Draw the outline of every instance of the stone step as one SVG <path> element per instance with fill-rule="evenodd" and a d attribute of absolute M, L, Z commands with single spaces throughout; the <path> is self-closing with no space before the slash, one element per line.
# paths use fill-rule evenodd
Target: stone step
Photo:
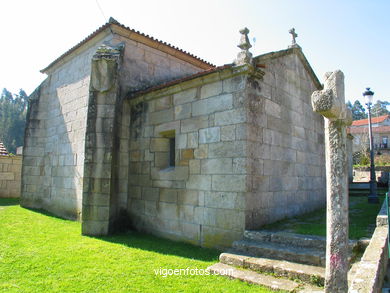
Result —
<path fill-rule="evenodd" d="M 362 190 L 369 191 L 370 186 L 369 183 L 370 182 L 361 182 L 359 183 L 350 183 L 349 186 L 349 190 Z"/>
<path fill-rule="evenodd" d="M 274 290 L 283 290 L 289 292 L 293 292 L 297 290 L 300 284 L 290 280 L 277 278 L 273 277 L 274 276 L 260 274 L 253 271 L 239 269 L 232 266 L 221 263 L 218 263 L 207 268 L 213 274 L 223 275 L 232 279 L 238 279 L 242 281 L 247 282 L 251 284 L 261 285 Z"/>
<path fill-rule="evenodd" d="M 300 288 L 295 292 L 300 293 L 324 293 L 324 290 L 325 289 L 314 286 L 308 285 L 304 285 L 304 286 Z"/>
<path fill-rule="evenodd" d="M 244 240 L 237 241 L 233 242 L 233 249 L 240 251 L 251 256 L 260 257 L 265 257 L 273 259 L 284 260 L 304 264 L 319 266 L 325 266 L 325 251 L 312 248 L 300 247 L 289 245 L 285 245 L 277 243 L 269 242 L 262 242 L 244 239 Z"/>
<path fill-rule="evenodd" d="M 267 242 L 271 242 L 285 245 L 289 246 L 293 246 L 311 248 L 326 251 L 326 237 L 319 236 L 313 235 L 306 235 L 280 231 L 271 231 L 263 230 L 259 231 L 253 230 L 246 230 L 244 233 L 244 239 L 251 241 Z M 358 246 L 358 241 L 354 240 L 350 240 L 349 243 L 351 251 Z"/>
<path fill-rule="evenodd" d="M 244 231 L 244 238 L 249 240 L 253 240 L 263 242 L 270 242 L 301 247 L 315 248 L 320 249 L 326 249 L 326 239 L 325 237 L 310 235 L 305 235 L 286 232 L 276 231 L 271 231 L 263 230 L 259 231 L 249 230 Z"/>
<path fill-rule="evenodd" d="M 257 258 L 248 256 L 238 253 L 222 253 L 219 258 L 221 263 L 252 270 L 253 271 L 270 273 L 280 277 L 285 277 L 291 279 L 298 279 L 304 282 L 313 284 L 319 286 L 323 286 L 324 282 L 325 270 L 323 267 L 294 263 L 282 260 L 278 260 L 263 258 Z"/>

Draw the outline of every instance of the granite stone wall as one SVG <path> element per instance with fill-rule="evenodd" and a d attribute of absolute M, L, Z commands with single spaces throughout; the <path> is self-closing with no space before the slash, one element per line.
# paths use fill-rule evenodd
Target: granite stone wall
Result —
<path fill-rule="evenodd" d="M 80 218 L 82 207 L 85 146 L 91 67 L 91 60 L 98 47 L 105 42 L 117 43 L 124 42 L 125 48 L 120 76 L 122 83 L 120 98 L 133 89 L 150 85 L 165 80 L 202 70 L 168 54 L 162 56 L 160 51 L 113 33 L 107 31 L 101 33 L 71 55 L 64 57 L 54 66 L 47 71 L 48 77 L 32 95 L 29 110 L 29 117 L 26 129 L 23 172 L 22 205 L 29 207 L 43 208 L 68 218 Z M 116 115 L 116 110 L 113 106 L 116 102 L 107 101 L 102 103 L 105 111 Z M 126 163 L 122 156 L 117 161 Z M 169 61 L 163 63 L 164 58 Z M 117 115 L 120 116 L 120 108 Z M 116 145 L 120 144 L 115 140 Z"/>
<path fill-rule="evenodd" d="M 199 245 L 213 247 L 228 246 L 232 241 L 240 238 L 245 228 L 245 198 L 247 190 L 247 145 L 245 134 L 246 110 L 242 102 L 245 98 L 244 93 L 247 81 L 246 70 L 237 74 L 234 68 L 227 69 L 169 87 L 160 91 L 155 91 L 129 100 L 130 115 L 130 152 L 128 206 L 130 217 L 136 228 L 165 237 L 183 240 Z M 171 143 L 174 137 L 174 166 L 170 163 Z"/>
<path fill-rule="evenodd" d="M 311 93 L 318 87 L 304 66 L 298 54 L 289 51 L 282 56 L 257 60 L 265 69 L 264 80 L 239 67 L 233 67 L 159 90 L 152 91 L 128 100 L 130 122 L 128 211 L 136 228 L 166 237 L 187 241 L 204 246 L 216 247 L 229 246 L 232 241 L 240 239 L 245 229 L 257 229 L 266 224 L 291 216 L 310 211 L 325 204 L 325 171 L 323 118 L 312 111 L 310 100 Z M 170 162 L 172 137 L 174 141 L 175 167 Z"/>
<path fill-rule="evenodd" d="M 257 229 L 266 224 L 288 217 L 311 211 L 325 204 L 326 196 L 324 141 L 324 126 L 323 118 L 312 110 L 311 103 L 311 95 L 313 91 L 319 89 L 300 58 L 304 55 L 297 51 L 293 54 L 290 50 L 276 57 L 269 54 L 259 58 L 257 62 L 265 67 L 264 79 L 259 83 L 255 81 L 248 86 L 247 95 L 250 101 L 248 116 L 248 146 L 251 154 L 249 160 L 251 179 L 251 188 L 246 201 L 246 229 Z"/>
<path fill-rule="evenodd" d="M 20 156 L 0 156 L 0 198 L 19 198 L 20 196 L 21 179 L 22 157 Z"/>
<path fill-rule="evenodd" d="M 123 101 L 126 96 L 133 92 L 158 83 L 198 72 L 202 70 L 168 54 L 115 34 L 110 44 L 102 49 L 99 61 L 95 57 L 92 64 L 91 83 L 89 94 L 86 141 L 86 155 L 84 175 L 83 214 L 83 220 L 82 233 L 89 235 L 104 235 L 117 229 L 123 224 L 120 220 L 126 212 L 127 206 L 128 181 L 130 120 L 128 104 Z M 111 48 L 122 47 L 120 56 L 109 56 Z M 115 66 L 111 61 L 116 58 Z M 113 85 L 106 88 L 108 84 Z"/>
<path fill-rule="evenodd" d="M 87 110 L 89 90 L 91 59 L 98 45 L 102 42 L 111 40 L 112 36 L 108 35 L 98 39 L 72 58 L 65 59 L 61 64 L 47 71 L 48 76 L 38 89 L 31 95 L 25 135 L 21 205 L 29 207 L 43 208 L 63 217 L 74 219 L 79 219 L 81 215 L 85 141 Z"/>
<path fill-rule="evenodd" d="M 124 101 L 125 97 L 130 93 L 168 81 L 190 75 L 203 70 L 198 67 L 157 49 L 129 39 L 119 35 L 115 35 L 113 41 L 117 43 L 124 43 L 124 48 L 122 61 L 118 79 L 121 86 L 121 104 L 117 112 L 116 126 L 117 132 L 116 143 L 117 147 L 116 152 L 116 157 L 113 162 L 116 175 L 114 178 L 115 182 L 114 207 L 117 215 L 127 209 L 128 189 L 128 181 L 130 133 L 130 106 L 128 101 Z"/>

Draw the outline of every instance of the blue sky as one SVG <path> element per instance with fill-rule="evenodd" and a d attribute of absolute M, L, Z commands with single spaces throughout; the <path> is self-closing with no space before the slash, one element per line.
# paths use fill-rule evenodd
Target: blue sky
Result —
<path fill-rule="evenodd" d="M 365 87 L 370 86 L 375 93 L 375 99 L 390 100 L 390 0 L 352 1 L 266 0 L 206 0 L 188 1 L 184 0 L 142 1 L 97 0 L 105 16 L 104 18 L 95 0 L 37 1 L 0 1 L 1 12 L 0 25 L 2 40 L 0 48 L 0 88 L 5 87 L 15 93 L 21 87 L 29 94 L 46 77 L 38 71 L 80 41 L 104 23 L 110 15 L 125 25 L 177 46 L 217 65 L 232 62 L 238 51 L 239 29 L 246 26 L 250 29 L 250 39 L 256 39 L 251 52 L 256 55 L 287 48 L 291 41 L 288 30 L 294 26 L 299 36 L 297 41 L 321 82 L 326 71 L 340 69 L 345 73 L 346 99 L 353 101 L 361 98 Z"/>

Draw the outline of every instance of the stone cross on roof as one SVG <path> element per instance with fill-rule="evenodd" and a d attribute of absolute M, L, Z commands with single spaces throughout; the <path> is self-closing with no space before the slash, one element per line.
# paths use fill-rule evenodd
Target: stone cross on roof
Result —
<path fill-rule="evenodd" d="M 300 46 L 296 43 L 296 39 L 298 36 L 299 35 L 295 32 L 295 28 L 293 28 L 289 30 L 289 32 L 292 36 L 292 44 L 288 47 L 291 48 L 300 48 Z"/>

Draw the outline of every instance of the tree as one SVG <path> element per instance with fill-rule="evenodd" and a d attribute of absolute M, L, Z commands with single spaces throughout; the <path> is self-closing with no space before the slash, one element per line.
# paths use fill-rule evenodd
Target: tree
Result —
<path fill-rule="evenodd" d="M 10 102 L 11 101 L 13 100 L 13 96 L 11 92 L 9 92 L 5 87 L 2 92 L 1 99 L 3 99 Z"/>
<path fill-rule="evenodd" d="M 372 107 L 371 112 L 372 110 L 372 115 L 376 117 L 390 114 L 389 110 L 387 108 L 390 104 L 390 102 L 386 101 L 382 101 L 378 100 Z"/>
<path fill-rule="evenodd" d="M 4 144 L 9 152 L 14 153 L 16 152 L 16 148 L 23 145 L 24 135 L 24 131 L 25 125 L 28 100 L 27 94 L 21 88 L 18 94 L 13 94 L 4 88 L 0 97 L 0 139 Z"/>
<path fill-rule="evenodd" d="M 357 99 L 352 106 L 352 104 L 349 100 L 347 103 L 347 107 L 351 110 L 352 114 L 352 119 L 355 120 L 359 120 L 367 118 L 367 113 L 366 115 L 365 109 Z"/>
<path fill-rule="evenodd" d="M 352 111 L 353 106 L 351 102 L 349 100 L 346 104 L 347 108 L 351 110 Z"/>

